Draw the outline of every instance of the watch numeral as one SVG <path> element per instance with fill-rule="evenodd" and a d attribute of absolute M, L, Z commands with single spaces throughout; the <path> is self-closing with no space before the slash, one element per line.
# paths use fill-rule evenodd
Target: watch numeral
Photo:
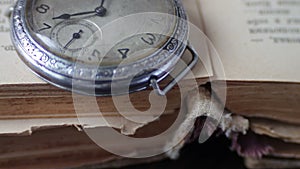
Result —
<path fill-rule="evenodd" d="M 36 11 L 43 14 L 47 13 L 50 8 L 51 7 L 45 4 L 41 4 L 40 6 L 36 8 Z"/>
<path fill-rule="evenodd" d="M 46 23 L 43 23 L 44 26 L 46 26 L 38 30 L 38 32 L 45 31 L 43 30 L 51 29 L 53 27 Z"/>
<path fill-rule="evenodd" d="M 130 50 L 131 49 L 125 48 L 123 49 L 118 49 L 119 53 L 122 55 L 122 59 L 126 59 L 127 57 L 127 55 Z"/>
<path fill-rule="evenodd" d="M 142 36 L 141 40 L 149 45 L 154 45 L 155 40 L 156 42 L 156 37 L 152 34 L 150 33 L 145 34 L 148 36 L 146 39 L 143 37 Z"/>

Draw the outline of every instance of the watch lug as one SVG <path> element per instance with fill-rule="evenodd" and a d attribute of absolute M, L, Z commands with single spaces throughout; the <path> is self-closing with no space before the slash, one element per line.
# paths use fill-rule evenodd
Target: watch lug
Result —
<path fill-rule="evenodd" d="M 177 83 L 179 81 L 183 79 L 188 73 L 197 63 L 199 59 L 199 57 L 197 53 L 193 47 L 188 44 L 186 48 L 186 50 L 189 50 L 192 55 L 192 60 L 187 64 L 186 68 L 183 69 L 168 85 L 163 89 L 161 89 L 156 78 L 151 78 L 150 83 L 153 88 L 158 95 L 163 96 L 167 94 Z"/>

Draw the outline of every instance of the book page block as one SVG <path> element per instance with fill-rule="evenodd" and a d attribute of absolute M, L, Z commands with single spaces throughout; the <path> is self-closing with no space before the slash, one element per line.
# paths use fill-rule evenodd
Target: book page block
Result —
<path fill-rule="evenodd" d="M 268 0 L 260 1 L 262 0 L 199 0 L 201 8 L 201 13 L 204 19 L 205 32 L 213 43 L 218 51 L 224 66 L 226 76 L 224 80 L 233 81 L 257 81 L 292 82 L 300 82 L 300 17 L 300 1 Z"/>

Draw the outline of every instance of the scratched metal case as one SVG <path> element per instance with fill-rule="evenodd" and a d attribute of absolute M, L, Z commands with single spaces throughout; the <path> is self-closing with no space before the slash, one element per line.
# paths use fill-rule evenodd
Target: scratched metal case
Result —
<path fill-rule="evenodd" d="M 197 63 L 198 57 L 195 51 L 188 44 L 188 26 L 187 17 L 180 0 L 172 0 L 174 5 L 175 13 L 178 18 L 176 26 L 168 40 L 158 49 L 144 58 L 128 64 L 117 66 L 100 66 L 96 68 L 83 63 L 79 63 L 62 57 L 58 54 L 53 52 L 41 45 L 33 34 L 28 25 L 26 17 L 26 8 L 31 4 L 31 0 L 18 0 L 12 13 L 11 20 L 11 37 L 14 44 L 20 57 L 29 68 L 42 79 L 58 87 L 82 94 L 101 96 L 117 95 L 124 94 L 145 89 L 151 86 L 161 95 L 165 94 L 175 85 L 177 81 L 184 77 L 191 68 Z M 160 90 L 158 83 L 166 77 L 174 68 L 176 64 L 180 59 L 186 49 L 190 50 L 193 56 L 193 60 L 188 64 L 187 68 L 180 73 L 166 88 Z"/>

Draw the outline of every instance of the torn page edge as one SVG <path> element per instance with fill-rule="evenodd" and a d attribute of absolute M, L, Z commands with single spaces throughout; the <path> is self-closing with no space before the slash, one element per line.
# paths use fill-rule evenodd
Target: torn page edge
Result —
<path fill-rule="evenodd" d="M 219 122 L 216 124 L 215 129 L 219 128 L 225 133 L 228 138 L 233 132 L 246 133 L 249 128 L 249 121 L 246 119 L 240 116 L 233 115 L 227 111 L 224 111 L 220 118 L 219 114 L 220 109 L 222 106 L 217 100 L 211 97 L 211 93 L 203 87 L 198 88 L 200 89 L 195 89 L 190 92 L 189 93 L 186 98 L 187 112 L 186 118 L 179 128 L 175 134 L 173 139 L 167 144 L 172 144 L 179 142 L 179 144 L 171 150 L 166 153 L 172 159 L 177 159 L 179 156 L 179 152 L 181 148 L 185 145 L 185 140 L 179 140 L 182 133 L 193 132 L 189 131 L 192 127 L 194 130 L 194 124 L 198 117 L 209 117 Z M 199 141 L 204 142 L 208 139 L 200 141 L 202 140 L 199 137 Z"/>
<path fill-rule="evenodd" d="M 30 135 L 34 132 L 40 130 L 49 129 L 53 128 L 69 126 L 73 126 L 79 131 L 83 131 L 84 129 L 88 129 L 102 127 L 111 127 L 120 130 L 122 134 L 127 135 L 134 135 L 137 130 L 148 124 L 153 121 L 145 121 L 142 123 L 138 123 L 132 122 L 128 120 L 123 117 L 111 117 L 106 119 L 108 121 L 103 120 L 103 122 L 99 123 L 99 119 L 94 120 L 93 118 L 89 118 L 83 121 L 88 121 L 88 124 L 83 124 L 79 122 L 77 118 L 72 118 L 50 119 L 35 119 L 13 120 L 0 120 L 0 135 L 5 136 L 19 136 Z M 154 121 L 158 119 L 154 119 Z"/>

